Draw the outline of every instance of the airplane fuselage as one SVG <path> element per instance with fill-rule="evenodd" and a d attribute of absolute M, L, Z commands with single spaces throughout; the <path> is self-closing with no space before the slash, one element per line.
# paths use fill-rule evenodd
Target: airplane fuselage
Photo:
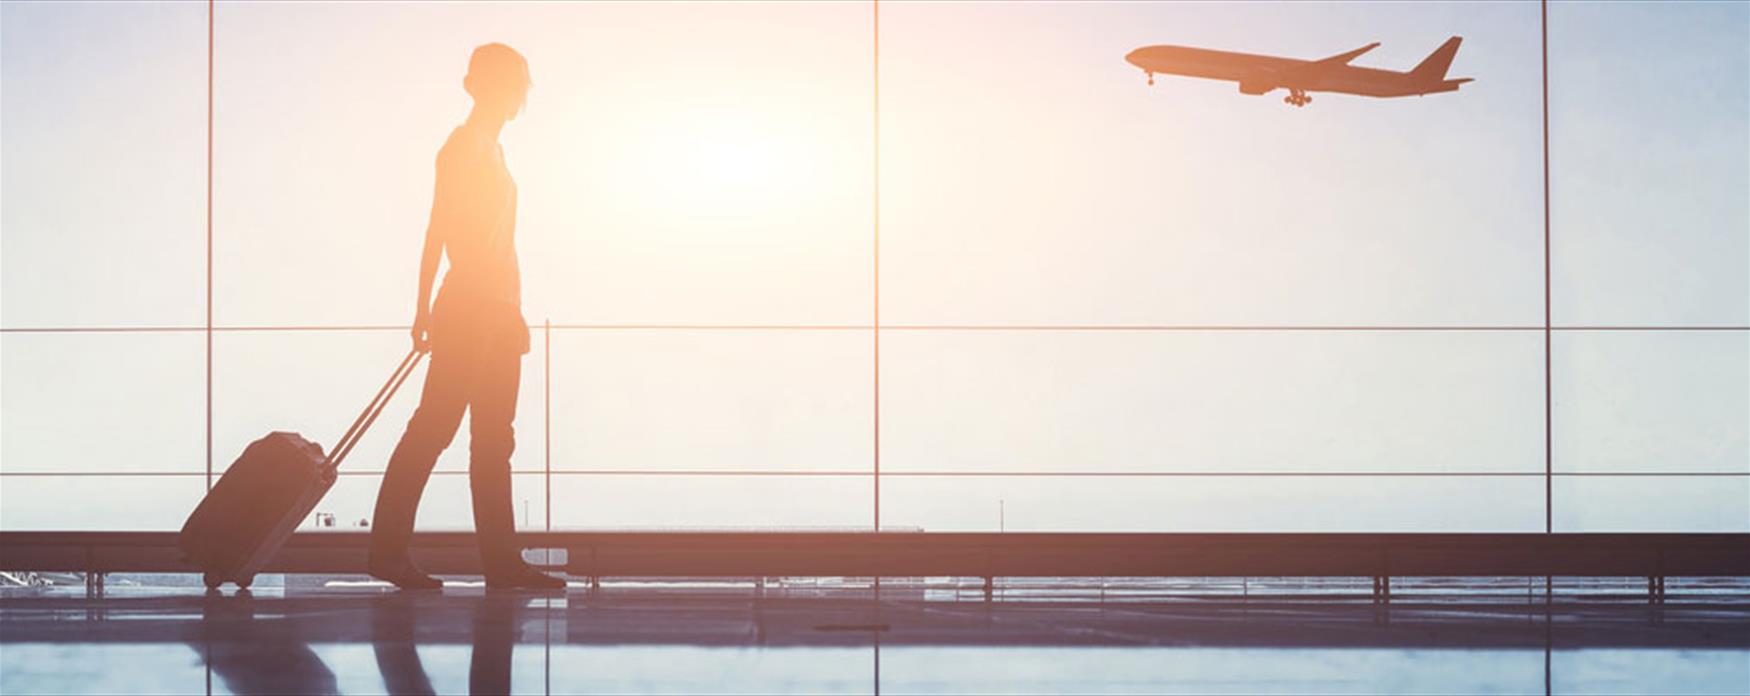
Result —
<path fill-rule="evenodd" d="M 1303 96 L 1308 92 L 1332 92 L 1374 97 L 1401 97 L 1453 91 L 1469 79 L 1449 79 L 1445 77 L 1446 66 L 1456 52 L 1458 39 L 1454 37 L 1419 67 L 1411 71 L 1401 72 L 1349 65 L 1348 61 L 1373 48 L 1376 44 L 1322 60 L 1305 60 L 1173 45 L 1147 46 L 1128 53 L 1125 60 L 1149 73 L 1151 81 L 1156 73 L 1236 82 L 1244 94 L 1263 94 L 1278 88 L 1290 90 L 1291 99 L 1309 101 Z"/>

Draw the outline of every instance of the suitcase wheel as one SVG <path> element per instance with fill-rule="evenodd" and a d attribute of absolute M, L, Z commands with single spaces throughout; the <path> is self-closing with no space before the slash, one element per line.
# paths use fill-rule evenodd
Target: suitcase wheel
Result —
<path fill-rule="evenodd" d="M 207 589 L 217 591 L 225 581 L 224 578 L 212 572 L 203 573 L 203 581 Z"/>
<path fill-rule="evenodd" d="M 235 582 L 240 591 L 244 591 L 248 590 L 255 576 L 252 574 L 237 578 Z"/>

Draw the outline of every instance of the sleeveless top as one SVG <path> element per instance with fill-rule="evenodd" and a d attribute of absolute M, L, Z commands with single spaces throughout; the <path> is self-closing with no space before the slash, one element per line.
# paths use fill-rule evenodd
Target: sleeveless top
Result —
<path fill-rule="evenodd" d="M 514 240 L 517 197 L 517 188 L 505 163 L 501 147 L 489 134 L 465 124 L 454 130 L 438 154 L 432 225 L 442 230 L 444 248 L 449 264 L 433 307 L 433 350 L 464 346 L 472 348 L 504 346 L 508 340 L 520 353 L 528 350 L 527 328 L 520 311 L 520 275 Z"/>

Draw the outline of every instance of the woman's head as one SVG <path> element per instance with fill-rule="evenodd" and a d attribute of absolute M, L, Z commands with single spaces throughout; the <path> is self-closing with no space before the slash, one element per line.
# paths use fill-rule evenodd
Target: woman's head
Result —
<path fill-rule="evenodd" d="M 522 110 L 531 81 L 527 61 L 520 53 L 502 43 L 490 43 L 476 48 L 469 61 L 468 72 L 464 79 L 464 88 L 476 101 L 476 109 L 507 120 L 512 119 Z"/>

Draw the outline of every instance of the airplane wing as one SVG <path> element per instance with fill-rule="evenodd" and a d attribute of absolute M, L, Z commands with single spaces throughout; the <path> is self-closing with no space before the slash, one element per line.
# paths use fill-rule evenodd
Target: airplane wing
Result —
<path fill-rule="evenodd" d="M 1322 67 L 1327 66 L 1345 65 L 1361 55 L 1366 53 L 1381 45 L 1379 42 L 1375 42 L 1351 51 L 1332 56 L 1313 62 L 1313 65 Z"/>
<path fill-rule="evenodd" d="M 1363 47 L 1315 61 L 1293 61 L 1298 64 L 1292 69 L 1279 72 L 1262 68 L 1253 75 L 1248 88 L 1247 81 L 1242 81 L 1241 92 L 1248 94 L 1261 94 L 1279 86 L 1284 86 L 1294 89 L 1327 69 L 1346 65 L 1355 58 L 1381 45 L 1378 41 Z"/>

